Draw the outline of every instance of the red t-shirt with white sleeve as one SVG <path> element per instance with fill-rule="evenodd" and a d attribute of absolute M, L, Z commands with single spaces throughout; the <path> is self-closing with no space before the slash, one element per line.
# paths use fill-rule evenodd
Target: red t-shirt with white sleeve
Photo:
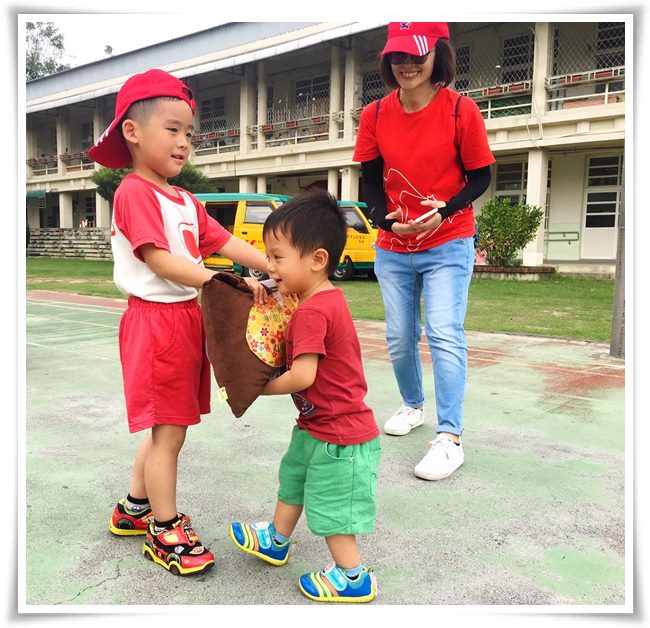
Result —
<path fill-rule="evenodd" d="M 351 445 L 366 442 L 380 435 L 372 410 L 364 402 L 368 390 L 363 370 L 360 345 L 349 308 L 341 290 L 337 288 L 318 292 L 299 306 L 293 314 L 287 330 L 286 351 L 288 368 L 301 354 L 318 354 L 319 360 L 315 382 L 308 389 L 292 395 L 293 400 L 300 413 L 296 423 L 319 440 L 340 445 Z"/>
<path fill-rule="evenodd" d="M 168 303 L 186 301 L 197 297 L 198 291 L 194 288 L 165 279 L 152 272 L 142 258 L 138 248 L 145 244 L 150 244 L 203 266 L 203 257 L 219 249 L 226 244 L 232 235 L 207 213 L 203 205 L 190 193 L 178 187 L 174 187 L 175 195 L 171 195 L 154 184 L 133 173 L 129 173 L 117 188 L 114 198 L 114 208 L 111 233 L 111 243 L 114 261 L 114 281 L 121 292 L 127 296 L 136 296 L 144 300 Z"/>
<path fill-rule="evenodd" d="M 379 110 L 375 101 L 366 106 L 362 112 L 353 160 L 360 162 L 370 161 L 381 156 L 384 162 L 383 174 L 387 214 L 401 208 L 404 222 L 418 217 L 431 209 L 419 203 L 426 199 L 449 201 L 466 186 L 455 143 L 455 108 L 459 94 L 445 87 L 441 87 L 428 105 L 419 111 L 410 113 L 404 111 L 399 101 L 397 89 L 381 100 Z M 376 245 L 383 249 L 401 252 L 414 252 L 434 247 L 456 238 L 473 236 L 475 231 L 475 217 L 471 206 L 455 212 L 419 241 L 415 238 L 421 234 L 400 235 L 380 229 Z M 456 123 L 456 137 L 464 170 L 473 170 L 496 162 L 489 147 L 484 121 L 476 103 L 464 96 L 460 101 Z"/>

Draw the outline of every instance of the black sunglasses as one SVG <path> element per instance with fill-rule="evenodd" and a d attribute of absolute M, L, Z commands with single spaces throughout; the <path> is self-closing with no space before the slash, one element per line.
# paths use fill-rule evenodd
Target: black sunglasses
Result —
<path fill-rule="evenodd" d="M 426 60 L 430 53 L 430 51 L 423 55 L 413 55 L 409 53 L 399 52 L 389 52 L 389 60 L 392 65 L 399 65 L 405 62 L 407 58 L 410 58 L 413 63 L 419 65 L 425 63 Z"/>

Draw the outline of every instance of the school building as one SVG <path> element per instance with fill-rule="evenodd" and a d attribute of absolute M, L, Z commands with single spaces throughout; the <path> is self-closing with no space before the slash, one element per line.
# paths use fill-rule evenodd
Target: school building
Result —
<path fill-rule="evenodd" d="M 359 164 L 351 161 L 362 106 L 388 93 L 378 73 L 378 58 L 385 41 L 386 22 L 293 23 L 281 22 L 236 22 L 222 25 L 26 83 L 26 210 L 33 241 L 50 233 L 67 236 L 71 249 L 89 233 L 108 232 L 112 211 L 89 177 L 98 166 L 85 154 L 111 121 L 117 92 L 128 76 L 157 66 L 179 77 L 193 90 L 197 105 L 192 163 L 214 182 L 215 191 L 291 194 L 318 184 L 343 200 L 362 200 Z M 631 24 L 623 20 L 610 22 L 451 22 L 451 41 L 457 52 L 457 76 L 452 88 L 475 100 L 483 114 L 492 151 L 496 157 L 491 188 L 475 204 L 477 211 L 490 196 L 505 196 L 545 208 L 545 218 L 535 239 L 523 252 L 524 265 L 554 265 L 562 272 L 611 273 L 614 269 L 623 196 L 623 165 L 625 134 L 625 39 Z"/>

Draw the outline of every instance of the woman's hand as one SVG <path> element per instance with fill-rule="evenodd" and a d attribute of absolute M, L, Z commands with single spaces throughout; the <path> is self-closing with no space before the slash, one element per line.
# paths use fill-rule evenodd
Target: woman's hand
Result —
<path fill-rule="evenodd" d="M 264 304 L 269 300 L 268 294 L 264 286 L 260 282 L 255 279 L 251 277 L 245 277 L 244 280 L 248 286 L 252 289 L 254 297 L 254 301 L 260 304 Z"/>
<path fill-rule="evenodd" d="M 430 230 L 438 227 L 442 221 L 442 215 L 435 213 L 423 222 L 416 222 L 412 219 L 404 223 L 396 223 L 392 225 L 392 231 L 399 235 L 409 235 L 419 233 L 421 234 L 415 238 L 419 240 L 425 237 Z M 446 206 L 446 202 L 439 200 L 424 200 L 420 203 L 429 211 L 432 209 L 438 209 Z M 403 212 L 399 209 L 386 215 L 387 219 L 401 220 Z"/>

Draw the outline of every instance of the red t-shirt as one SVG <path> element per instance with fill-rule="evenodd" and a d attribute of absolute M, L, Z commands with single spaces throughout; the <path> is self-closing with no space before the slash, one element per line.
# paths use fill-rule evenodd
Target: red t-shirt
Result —
<path fill-rule="evenodd" d="M 378 116 L 376 101 L 366 106 L 362 112 L 353 160 L 360 162 L 369 161 L 381 156 L 384 162 L 384 185 L 387 213 L 400 209 L 403 213 L 403 221 L 416 218 L 431 209 L 420 204 L 421 200 L 433 198 L 447 202 L 465 186 L 462 169 L 458 161 L 455 140 L 454 116 L 458 93 L 442 86 L 430 103 L 418 112 L 408 113 L 403 110 L 396 90 L 381 100 Z M 415 234 L 402 236 L 379 229 L 377 244 L 380 248 L 401 252 L 412 252 L 430 248 L 456 238 L 474 236 L 475 220 L 472 208 L 468 207 L 455 212 L 419 242 Z M 489 147 L 483 118 L 475 102 L 469 98 L 463 97 L 460 102 L 456 124 L 457 140 L 464 169 L 471 170 L 493 164 L 495 160 Z"/>
<path fill-rule="evenodd" d="M 363 371 L 360 346 L 349 308 L 341 289 L 331 289 L 316 294 L 300 305 L 294 313 L 288 327 L 286 344 L 287 364 L 290 368 L 294 359 L 303 354 L 316 354 L 320 356 L 315 382 L 307 389 L 291 396 L 300 413 L 297 419 L 298 426 L 306 430 L 316 438 L 333 444 L 348 445 L 364 443 L 380 435 L 372 410 L 364 402 L 367 391 L 367 385 Z"/>

